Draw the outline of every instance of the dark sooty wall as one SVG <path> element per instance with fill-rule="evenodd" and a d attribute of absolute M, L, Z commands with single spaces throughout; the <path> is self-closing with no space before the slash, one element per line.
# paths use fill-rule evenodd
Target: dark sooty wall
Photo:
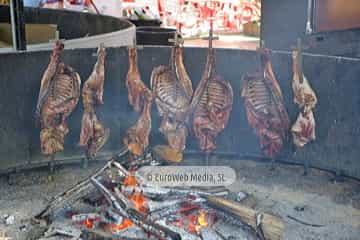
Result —
<path fill-rule="evenodd" d="M 307 17 L 308 0 L 298 0 L 294 1 L 286 0 L 262 0 L 262 24 L 261 35 L 267 47 L 278 50 L 290 50 L 292 46 L 296 45 L 297 38 L 302 38 L 308 47 L 307 52 L 321 54 L 354 57 L 360 57 L 360 46 L 359 42 L 360 34 L 360 29 L 355 29 L 340 31 L 325 32 L 315 33 L 308 35 L 305 34 Z"/>
<path fill-rule="evenodd" d="M 291 146 L 287 146 L 281 158 L 290 162 L 301 162 L 305 159 L 310 159 L 311 165 L 332 170 L 339 168 L 346 174 L 360 178 L 360 165 L 358 158 L 360 151 L 360 136 L 359 132 L 360 120 L 360 83 L 358 79 L 360 72 L 360 62 L 348 61 L 340 62 L 327 58 L 304 57 L 304 68 L 306 74 L 319 97 L 319 102 L 315 112 L 317 123 L 317 141 L 294 153 Z M 42 52 L 0 54 L 0 107 L 1 111 L 0 124 L 0 170 L 31 163 L 35 163 L 41 160 L 39 140 L 39 129 L 35 126 L 33 116 L 42 74 L 48 64 L 50 51 Z M 243 103 L 240 97 L 240 80 L 242 75 L 247 72 L 252 72 L 256 70 L 256 59 L 255 52 L 235 50 L 219 50 L 217 52 L 217 66 L 218 72 L 232 83 L 234 94 L 234 105 L 229 124 L 225 131 L 218 136 L 217 140 L 219 152 L 235 152 L 241 155 L 259 155 L 260 151 L 257 138 L 247 124 Z M 125 48 L 108 49 L 106 64 L 106 75 L 104 95 L 105 105 L 99 109 L 99 116 L 106 126 L 111 128 L 111 137 L 102 152 L 113 152 L 120 148 L 124 134 L 127 128 L 136 121 L 137 115 L 128 104 L 125 80 L 128 65 L 127 58 L 127 52 Z M 272 60 L 273 66 L 284 93 L 291 119 L 295 120 L 297 113 L 297 108 L 292 101 L 291 78 L 292 80 L 291 55 L 272 54 Z M 154 66 L 168 63 L 170 50 L 165 47 L 149 47 L 139 51 L 139 62 L 143 80 L 149 85 L 150 73 Z M 68 120 L 70 132 L 65 139 L 65 151 L 57 155 L 57 159 L 82 155 L 78 145 L 82 107 L 81 103 Z M 92 55 L 96 49 L 85 49 L 83 50 L 69 50 L 65 52 L 65 62 L 74 67 L 79 73 L 83 81 L 87 79 L 96 60 Z M 184 51 L 185 64 L 195 86 L 200 78 L 205 59 L 206 49 L 197 49 L 189 48 Z M 153 128 L 151 136 L 151 145 L 165 141 L 158 130 L 159 119 L 154 105 L 153 107 Z M 189 136 L 187 150 L 197 151 L 198 147 L 194 136 Z"/>

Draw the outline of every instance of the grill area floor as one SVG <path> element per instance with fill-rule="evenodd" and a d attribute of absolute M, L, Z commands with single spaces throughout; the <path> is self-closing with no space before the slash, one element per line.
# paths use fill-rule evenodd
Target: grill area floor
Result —
<path fill-rule="evenodd" d="M 285 165 L 278 165 L 274 171 L 270 171 L 270 165 L 268 164 L 245 160 L 239 161 L 216 157 L 212 157 L 208 164 L 217 163 L 227 166 L 231 166 L 237 171 L 237 181 L 228 188 L 234 193 L 242 191 L 252 195 L 256 201 L 255 209 L 279 215 L 283 218 L 286 224 L 286 230 L 284 239 L 295 240 L 316 239 L 337 240 L 358 240 L 360 235 L 360 182 L 348 178 L 343 182 L 333 182 L 329 180 L 334 176 L 328 173 L 312 169 L 307 177 L 302 176 L 302 167 Z M 86 169 L 76 166 L 61 166 L 55 172 L 51 180 L 48 176 L 48 171 L 42 170 L 13 174 L 10 178 L 10 185 L 5 177 L 0 178 L 0 240 L 4 232 L 11 239 L 17 240 L 30 239 L 34 233 L 34 229 L 30 223 L 31 217 L 41 211 L 51 197 L 67 189 L 80 180 L 88 176 L 101 165 L 93 164 Z M 2 220 L 4 215 L 11 215 L 15 217 L 15 223 L 6 226 Z M 188 158 L 182 164 L 191 165 L 200 165 L 199 160 Z M 293 220 L 292 217 L 307 223 L 325 225 L 322 227 L 311 227 Z M 51 240 L 64 238 L 47 238 Z"/>

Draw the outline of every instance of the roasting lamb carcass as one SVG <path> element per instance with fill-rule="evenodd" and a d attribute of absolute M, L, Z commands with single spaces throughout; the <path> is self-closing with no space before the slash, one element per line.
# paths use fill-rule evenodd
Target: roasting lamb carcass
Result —
<path fill-rule="evenodd" d="M 37 103 L 36 114 L 37 119 L 40 120 L 41 130 L 40 134 L 41 150 L 44 155 L 52 155 L 63 150 L 64 138 L 69 131 L 65 121 L 75 108 L 78 102 L 80 95 L 80 90 L 81 80 L 79 74 L 75 72 L 72 68 L 64 63 L 60 54 L 64 47 L 64 46 L 61 42 L 57 42 L 53 50 L 48 67 L 43 75 L 38 99 Z"/>
<path fill-rule="evenodd" d="M 300 112 L 296 121 L 292 127 L 291 130 L 292 131 L 294 144 L 298 147 L 302 147 L 306 145 L 309 141 L 315 140 L 316 137 L 315 132 L 315 121 L 314 116 L 312 110 L 310 110 L 306 112 Z"/>
<path fill-rule="evenodd" d="M 255 131 L 259 137 L 261 148 L 265 155 L 273 160 L 274 160 L 283 147 L 284 143 L 288 137 L 288 133 L 290 124 L 288 115 L 285 106 L 281 90 L 273 72 L 270 60 L 270 51 L 267 49 L 259 49 L 261 67 L 261 71 L 251 75 L 245 75 L 243 78 L 241 95 L 244 99 L 248 122 Z"/>
<path fill-rule="evenodd" d="M 206 63 L 202 78 L 194 94 L 191 105 L 194 110 L 193 117 L 193 128 L 196 138 L 198 138 L 200 148 L 203 152 L 208 153 L 213 152 L 216 148 L 215 139 L 218 134 L 225 129 L 226 125 L 227 125 L 232 108 L 233 100 L 233 91 L 230 83 L 216 73 L 214 50 L 210 47 L 209 49 Z M 213 37 L 211 33 L 210 38 Z"/>
<path fill-rule="evenodd" d="M 128 92 L 128 96 L 129 104 L 133 107 L 136 112 L 141 112 L 143 108 L 144 102 L 146 99 L 141 95 L 145 92 L 149 90 L 141 79 L 140 73 L 138 68 L 137 57 L 137 51 L 136 47 L 131 47 L 128 51 L 129 67 L 126 80 L 126 85 Z"/>
<path fill-rule="evenodd" d="M 101 45 L 98 49 L 97 54 L 98 58 L 93 70 L 93 71 L 88 79 L 84 84 L 82 91 L 82 97 L 84 109 L 82 121 L 81 125 L 81 129 L 79 145 L 85 148 L 86 152 L 88 158 L 93 158 L 100 149 L 106 142 L 109 136 L 109 129 L 105 129 L 104 127 L 97 118 L 96 113 L 96 107 L 103 104 L 103 88 L 105 77 L 105 61 L 106 51 L 105 47 Z"/>
<path fill-rule="evenodd" d="M 293 57 L 293 79 L 292 86 L 294 94 L 294 102 L 298 105 L 301 110 L 296 121 L 291 129 L 293 137 L 294 144 L 298 147 L 302 147 L 308 143 L 316 138 L 315 133 L 315 121 L 314 116 L 312 110 L 316 106 L 317 102 L 317 98 L 315 93 L 312 89 L 307 79 L 303 74 L 302 67 L 302 59 L 301 54 L 299 50 L 294 50 L 292 55 Z"/>
<path fill-rule="evenodd" d="M 133 126 L 129 128 L 124 139 L 124 143 L 128 148 L 131 153 L 138 156 L 142 156 L 145 152 L 145 151 L 149 144 L 149 137 L 151 129 L 151 116 L 152 96 L 150 90 L 146 90 L 148 91 L 143 92 L 144 98 L 145 98 L 143 108 L 139 118 Z"/>
<path fill-rule="evenodd" d="M 131 153 L 137 156 L 142 156 L 149 144 L 149 137 L 151 129 L 151 117 L 152 95 L 150 90 L 146 86 L 141 79 L 137 63 L 137 52 L 136 47 L 128 49 L 129 59 L 129 69 L 126 81 L 126 85 L 128 90 L 128 94 L 129 102 L 134 108 L 135 112 L 140 112 L 140 116 L 136 123 L 131 127 L 129 128 L 123 141 L 126 146 Z"/>
<path fill-rule="evenodd" d="M 155 68 L 154 69 L 151 76 L 151 86 L 156 105 L 161 118 L 160 132 L 164 135 L 169 145 L 159 145 L 155 147 L 155 151 L 162 159 L 170 161 L 182 161 L 182 154 L 186 146 L 186 140 L 188 133 L 189 113 L 189 108 L 193 92 L 192 83 L 186 71 L 183 61 L 182 47 L 176 45 L 172 50 L 170 64 L 167 66 L 162 65 Z"/>

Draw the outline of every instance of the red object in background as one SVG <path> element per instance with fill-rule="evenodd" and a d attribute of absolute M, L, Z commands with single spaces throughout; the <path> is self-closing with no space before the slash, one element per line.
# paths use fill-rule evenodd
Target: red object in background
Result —
<path fill-rule="evenodd" d="M 260 0 L 240 0 L 236 1 L 216 0 L 209 0 L 205 1 L 199 0 L 176 0 L 178 5 L 176 13 L 173 7 L 173 0 L 171 4 L 168 4 L 167 0 L 157 0 L 155 1 L 150 1 L 154 6 L 158 12 L 163 25 L 169 27 L 177 27 L 179 31 L 186 35 L 195 35 L 207 32 L 209 27 L 209 18 L 214 17 L 214 31 L 218 31 L 237 32 L 242 31 L 242 25 L 254 21 L 260 20 L 261 4 Z M 137 0 L 123 0 L 124 3 L 136 4 L 137 2 L 140 4 Z"/>
<path fill-rule="evenodd" d="M 157 0 L 159 14 L 160 17 L 164 16 L 163 15 L 164 9 L 162 5 L 161 0 Z"/>

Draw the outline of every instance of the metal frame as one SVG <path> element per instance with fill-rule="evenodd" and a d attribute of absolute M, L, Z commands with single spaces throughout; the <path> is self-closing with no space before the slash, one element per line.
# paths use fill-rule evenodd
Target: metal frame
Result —
<path fill-rule="evenodd" d="M 313 0 L 308 0 L 307 18 L 306 29 L 306 34 L 311 34 L 315 31 L 314 30 L 313 26 L 314 20 L 313 12 L 314 14 L 315 1 Z"/>
<path fill-rule="evenodd" d="M 18 51 L 22 51 L 26 50 L 26 41 L 25 28 L 24 5 L 23 0 L 10 0 L 10 6 L 11 24 L 12 32 L 13 46 L 14 50 Z"/>

